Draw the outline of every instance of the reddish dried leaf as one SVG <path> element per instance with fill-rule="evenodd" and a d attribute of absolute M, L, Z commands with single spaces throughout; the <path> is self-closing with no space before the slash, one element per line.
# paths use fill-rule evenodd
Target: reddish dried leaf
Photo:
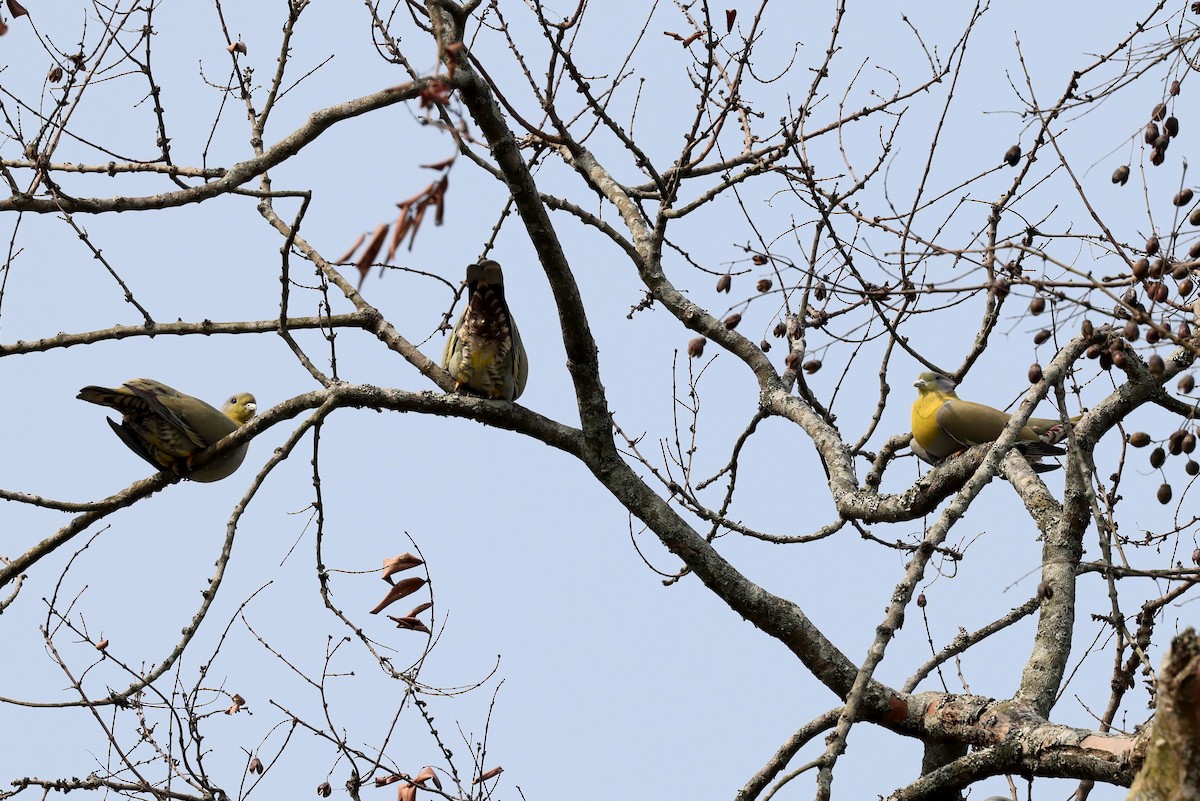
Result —
<path fill-rule="evenodd" d="M 431 634 L 431 632 L 425 624 L 417 618 L 411 617 L 403 617 L 387 616 L 397 624 L 397 628 Z"/>
<path fill-rule="evenodd" d="M 323 798 L 327 798 L 331 795 L 332 789 L 328 781 L 326 781 L 317 786 L 317 794 Z"/>
<path fill-rule="evenodd" d="M 4 21 L 0 20 L 0 37 L 6 34 L 8 30 L 8 26 Z"/>
<path fill-rule="evenodd" d="M 445 196 L 448 185 L 448 176 L 444 176 L 438 183 L 434 196 L 434 200 L 436 208 L 435 221 L 435 225 L 440 226 L 443 224 L 445 207 Z"/>
<path fill-rule="evenodd" d="M 16 0 L 7 0 L 7 3 L 10 14 L 15 18 L 23 16 L 28 14 L 27 10 Z"/>
<path fill-rule="evenodd" d="M 432 602 L 425 602 L 413 608 L 406 617 L 414 617 L 432 607 Z"/>
<path fill-rule="evenodd" d="M 407 552 L 398 556 L 384 559 L 383 566 L 382 578 L 390 583 L 390 577 L 396 573 L 404 571 L 423 564 L 423 560 L 411 553 Z"/>
<path fill-rule="evenodd" d="M 353 255 L 361 245 L 365 239 L 366 236 L 364 232 L 357 238 L 354 243 L 342 257 L 336 260 L 338 264 L 348 262 Z"/>
<path fill-rule="evenodd" d="M 381 787 L 400 781 L 402 777 L 397 774 L 391 774 L 389 775 L 376 777 L 375 782 L 374 781 L 376 787 Z"/>
<path fill-rule="evenodd" d="M 701 32 L 697 31 L 682 41 L 682 46 L 686 48 L 687 47 L 701 37 Z"/>
<path fill-rule="evenodd" d="M 109 644 L 109 639 L 105 638 L 96 643 L 95 648 L 101 651 L 105 651 Z"/>
<path fill-rule="evenodd" d="M 437 789 L 442 789 L 442 784 L 435 771 L 431 766 L 427 766 L 412 780 L 418 784 L 424 784 L 425 781 L 432 780 Z"/>
<path fill-rule="evenodd" d="M 230 707 L 226 710 L 225 715 L 234 714 L 240 711 L 246 704 L 245 699 L 238 694 L 235 693 L 231 699 L 232 703 Z"/>
<path fill-rule="evenodd" d="M 481 783 L 497 776 L 504 771 L 501 766 L 497 766 L 480 775 L 480 776 L 473 780 L 473 784 Z"/>
<path fill-rule="evenodd" d="M 388 606 L 401 598 L 411 594 L 421 588 L 425 583 L 425 579 L 417 577 L 402 580 L 391 587 L 389 591 L 385 597 L 375 608 L 371 610 L 370 614 L 377 614 Z"/>
<path fill-rule="evenodd" d="M 359 289 L 362 285 L 364 280 L 381 249 L 390 224 L 385 223 L 378 226 L 366 248 L 355 265 L 361 275 L 358 284 Z"/>
<path fill-rule="evenodd" d="M 664 35 L 677 41 L 683 42 L 684 38 L 680 34 L 673 32 L 667 31 L 663 31 Z"/>
<path fill-rule="evenodd" d="M 423 219 L 426 208 L 428 204 L 428 197 L 417 204 L 417 210 L 411 221 L 411 234 L 408 246 L 410 252 L 414 244 L 416 236 Z"/>
<path fill-rule="evenodd" d="M 727 29 L 727 33 L 731 32 L 736 19 L 737 13 L 737 9 L 727 9 L 725 12 Z"/>
<path fill-rule="evenodd" d="M 400 204 L 400 213 L 393 227 L 393 233 L 389 245 L 385 262 L 391 263 L 398 247 L 408 229 L 408 214 L 409 208 L 407 204 Z"/>
<path fill-rule="evenodd" d="M 427 109 L 437 104 L 443 104 L 448 102 L 450 98 L 451 89 L 448 81 L 440 78 L 433 78 L 421 89 L 420 94 L 421 99 L 420 104 L 421 108 Z"/>
<path fill-rule="evenodd" d="M 417 788 L 416 785 L 406 782 L 399 788 L 397 797 L 398 801 L 415 801 Z"/>
<path fill-rule="evenodd" d="M 448 79 L 453 80 L 459 61 L 459 55 L 465 45 L 460 41 L 446 45 L 443 49 L 447 70 Z"/>
<path fill-rule="evenodd" d="M 458 156 L 456 154 L 442 161 L 428 164 L 421 164 L 420 167 L 428 169 L 441 170 L 445 170 L 452 166 Z"/>

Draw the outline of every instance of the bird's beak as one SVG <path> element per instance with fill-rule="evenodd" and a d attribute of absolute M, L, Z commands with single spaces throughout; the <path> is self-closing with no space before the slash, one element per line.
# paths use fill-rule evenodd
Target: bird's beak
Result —
<path fill-rule="evenodd" d="M 248 403 L 245 407 L 250 414 L 253 415 L 257 412 L 257 404 L 252 402 L 253 403 Z"/>

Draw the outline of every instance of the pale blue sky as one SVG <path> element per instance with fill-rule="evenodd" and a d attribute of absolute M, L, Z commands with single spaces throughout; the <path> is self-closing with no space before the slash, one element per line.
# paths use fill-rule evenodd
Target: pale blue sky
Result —
<path fill-rule="evenodd" d="M 486 766 L 504 765 L 496 797 L 533 799 L 730 798 L 794 730 L 837 702 L 786 650 L 731 612 L 692 577 L 666 589 L 632 545 L 628 517 L 576 462 L 543 446 L 461 420 L 342 409 L 321 435 L 327 551 L 335 600 L 403 665 L 419 656 L 423 638 L 366 615 L 385 589 L 372 570 L 416 540 L 431 567 L 440 639 L 421 675 L 431 685 L 453 688 L 488 679 L 482 689 L 429 703 L 461 769 L 471 766 L 459 729 L 477 742 L 494 695 Z M 0 695 L 50 701 L 70 698 L 37 633 L 50 595 L 75 546 L 102 532 L 67 574 L 59 593 L 80 596 L 73 610 L 131 666 L 161 661 L 197 608 L 232 509 L 250 478 L 290 430 L 280 425 L 254 440 L 242 471 L 222 484 L 178 484 L 104 522 L 39 564 L 1 623 Z M 7 400 L 0 487 L 75 501 L 100 499 L 147 475 L 147 467 L 112 436 L 99 410 L 74 399 L 79 387 L 147 375 L 214 402 L 233 391 L 253 390 L 263 409 L 315 386 L 279 338 L 265 335 L 137 339 L 7 358 L 0 365 Z M 231 197 L 161 213 L 77 218 L 157 321 L 267 319 L 278 316 L 280 239 L 254 212 L 255 199 Z M 944 149 L 930 181 L 934 195 L 996 164 L 1009 144 L 1029 137 L 1008 81 L 1018 83 L 1015 37 L 1045 102 L 1058 96 L 1071 73 L 1130 29 L 1128 3 L 1009 3 L 991 8 L 974 36 Z M 255 631 L 312 677 L 320 674 L 327 640 L 348 632 L 321 607 L 314 577 L 309 443 L 270 476 L 240 526 L 232 565 L 217 604 L 178 671 L 186 688 L 243 600 L 267 584 L 243 612 Z M 337 125 L 297 159 L 272 172 L 275 189 L 314 189 L 303 234 L 332 259 L 434 176 L 418 166 L 448 157 L 453 146 L 405 105 Z M 625 318 L 643 296 L 635 272 L 611 245 L 561 214 L 555 218 L 591 314 L 615 419 L 655 457 L 672 432 L 672 364 L 690 337 L 662 308 Z M 852 659 L 861 660 L 902 570 L 902 559 L 845 531 L 819 544 L 785 547 L 726 536 L 719 547 L 754 581 L 799 603 Z M 118 288 L 62 220 L 25 215 L 0 312 L 0 343 L 139 322 Z M 1035 591 L 1041 548 L 1014 492 L 996 480 L 951 539 L 971 542 L 966 562 L 925 588 L 936 647 L 1018 606 Z M 240 693 L 253 714 L 207 720 L 211 771 L 232 795 L 248 750 L 280 743 L 278 703 L 319 722 L 321 700 L 237 622 L 205 684 Z M 165 2 L 155 17 L 157 68 L 178 163 L 198 165 L 220 97 L 201 80 L 224 81 L 229 69 L 214 11 L 204 3 Z M 280 103 L 268 133 L 273 142 L 317 108 L 405 80 L 367 45 L 365 11 L 356 5 L 318 2 L 307 13 L 293 46 L 293 75 L 333 59 Z M 802 535 L 834 520 L 818 461 L 799 429 L 772 420 L 748 449 L 736 516 L 768 531 Z M 505 266 L 510 304 L 525 337 L 533 369 L 521 404 L 570 424 L 577 420 L 551 296 L 523 231 L 510 219 L 492 255 Z M 862 88 L 890 86 L 876 67 L 919 74 L 923 58 L 899 17 L 908 12 L 930 48 L 948 49 L 968 9 L 880 3 L 850 8 L 831 91 L 863 63 Z M 108 757 L 95 721 L 79 712 L 39 712 L 0 704 L 0 778 L 85 775 Z M 398 262 L 457 281 L 488 237 L 506 195 L 464 158 L 452 171 L 445 226 L 424 228 Z M 1066 122 L 1076 167 L 1090 168 L 1094 199 L 1131 218 L 1118 236 L 1134 243 L 1149 230 L 1139 189 L 1109 190 L 1108 177 L 1159 88 L 1149 81 L 1084 119 Z M 682 50 L 659 32 L 684 28 L 676 8 L 664 4 L 649 27 L 639 130 L 653 156 L 669 160 L 691 102 L 668 77 Z M 331 665 L 330 694 L 334 722 L 366 749 L 381 742 L 401 693 L 352 642 Z M 700 475 L 716 470 L 757 406 L 757 390 L 741 363 L 719 355 L 702 382 Z M 836 798 L 874 799 L 916 777 L 919 745 L 863 726 L 854 731 L 835 785 Z M 778 4 L 767 13 L 777 41 L 754 66 L 771 75 L 790 57 L 784 42 L 802 41 L 793 82 L 755 90 L 778 105 L 783 91 L 800 98 L 828 35 L 830 4 Z M 133 157 L 151 154 L 144 81 L 114 77 L 79 108 L 77 125 Z M 394 272 L 368 278 L 362 292 L 413 342 L 430 337 L 450 299 L 444 285 Z M 1003 405 L 1023 391 L 1034 325 L 1013 320 L 963 388 L 963 396 Z M 973 692 L 1001 697 L 1014 691 L 1030 647 L 1031 618 L 972 652 L 961 666 Z M 336 340 L 344 380 L 419 391 L 437 389 L 371 337 L 345 330 Z M 305 795 L 328 777 L 338 795 L 347 776 L 330 748 L 299 734 L 260 792 Z M 740 258 L 749 234 L 736 216 L 715 209 L 680 224 L 678 240 L 714 271 Z M 907 112 L 912 125 L 889 162 L 889 190 L 906 203 L 944 95 L 915 97 Z M 231 31 L 246 41 L 258 85 L 274 69 L 282 3 L 224 8 Z M 610 75 L 609 55 L 640 30 L 622 3 L 596 2 L 580 61 Z M 38 87 L 50 61 L 19 19 L 4 39 L 4 87 L 24 96 Z M 1107 697 L 1108 655 L 1089 660 L 1055 711 L 1054 721 L 1089 727 Z M 914 332 L 914 346 L 949 369 L 960 360 L 980 309 L 970 306 Z M 0 509 L 0 554 L 18 554 L 65 522 L 65 516 L 7 502 Z M 406 772 L 441 761 L 419 719 L 407 713 L 386 752 Z M 899 684 L 930 652 L 915 609 L 877 675 Z M 906 430 L 916 362 L 901 356 L 890 374 L 894 395 L 872 444 Z M 876 365 L 867 358 L 850 380 L 865 396 L 842 393 L 837 422 L 848 440 L 867 427 Z M 1162 527 L 1168 519 L 1151 495 L 1159 480 L 1138 460 L 1129 487 L 1130 525 Z M 244 112 L 232 101 L 208 155 L 212 165 L 247 157 Z M 1084 218 L 1061 175 L 1036 190 L 1023 210 L 1033 217 L 1061 204 L 1058 220 Z M 86 11 L 34 7 L 38 30 L 71 49 Z M 672 280 L 719 315 L 728 301 L 713 293 L 714 279 L 674 261 Z M 601 209 L 570 171 L 552 160 L 539 174 L 544 189 Z M 1109 609 L 1097 582 L 1085 582 L 1074 660 L 1101 630 L 1085 618 Z M 788 217 L 811 215 L 790 196 L 752 196 L 754 213 L 776 231 Z M 149 192 L 162 184 L 89 177 L 70 186 L 74 195 Z M 773 326 L 775 307 L 753 303 L 740 330 L 756 341 Z M 653 565 L 669 572 L 679 564 L 634 522 L 634 539 Z M 511 66 L 488 36 L 476 48 L 499 80 L 511 80 Z M 484 472 L 488 512 L 461 508 L 455 498 Z M 877 147 L 879 122 L 847 134 L 865 163 Z M 129 681 L 103 664 L 88 679 L 93 695 Z M 1150 179 L 1161 194 L 1179 183 L 1179 152 Z M 95 653 L 63 634 L 58 647 L 81 670 Z M 827 394 L 838 378 L 836 349 L 811 385 Z M 1012 181 L 1003 171 L 971 191 L 986 202 Z M 107 161 L 67 140 L 55 160 Z M 418 67 L 434 67 L 433 49 L 415 36 L 408 41 Z M 919 473 L 911 461 L 893 470 L 887 489 L 898 490 Z M 293 313 L 315 314 L 318 294 L 295 291 Z M 1040 798 L 1065 798 L 1074 784 L 1039 781 Z M 778 798 L 811 798 L 812 778 L 800 777 Z M 633 180 L 631 165 L 597 142 L 621 179 Z M 1141 722 L 1145 692 L 1130 693 L 1128 724 Z M 824 175 L 843 168 L 828 144 L 820 146 Z M 915 524 L 874 531 L 886 539 L 912 537 Z M 996 778 L 974 790 L 982 796 L 1008 791 Z M 794 761 L 797 766 L 820 754 L 819 738 Z M 734 300 L 754 282 L 750 274 L 735 280 Z M 1116 789 L 1097 788 L 1094 801 L 1122 798 Z M 436 357 L 444 341 L 438 333 L 423 348 Z M 311 284 L 306 265 L 295 259 L 294 276 Z M 15 220 L 5 215 L 0 232 L 7 242 Z M 318 336 L 298 335 L 320 357 Z M 504 3 L 517 22 L 524 4 Z"/>

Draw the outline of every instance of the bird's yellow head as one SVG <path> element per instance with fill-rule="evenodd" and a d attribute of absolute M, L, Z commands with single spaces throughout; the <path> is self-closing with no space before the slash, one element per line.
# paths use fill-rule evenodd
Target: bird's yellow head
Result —
<path fill-rule="evenodd" d="M 256 399 L 252 394 L 243 392 L 234 395 L 228 399 L 222 407 L 221 411 L 239 426 L 243 425 L 255 416 L 257 409 Z"/>
<path fill-rule="evenodd" d="M 919 394 L 923 396 L 930 393 L 945 395 L 955 395 L 956 382 L 942 374 L 930 371 L 921 373 L 912 385 L 918 389 Z"/>

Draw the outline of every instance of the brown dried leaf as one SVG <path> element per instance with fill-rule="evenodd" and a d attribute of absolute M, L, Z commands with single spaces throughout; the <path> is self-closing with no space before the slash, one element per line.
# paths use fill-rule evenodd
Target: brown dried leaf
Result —
<path fill-rule="evenodd" d="M 383 565 L 382 578 L 390 583 L 390 577 L 396 573 L 404 571 L 423 564 L 423 560 L 411 553 L 407 552 L 401 555 L 383 559 Z"/>
<path fill-rule="evenodd" d="M 428 634 L 432 633 L 423 622 L 414 617 L 403 617 L 387 616 L 397 624 L 397 628 L 401 629 L 417 631 Z"/>
<path fill-rule="evenodd" d="M 398 774 L 391 774 L 377 777 L 374 782 L 376 787 L 381 787 L 386 786 L 401 780 L 402 777 Z"/>
<path fill-rule="evenodd" d="M 434 770 L 431 766 L 427 766 L 412 780 L 418 784 L 424 784 L 425 781 L 432 780 L 436 788 L 442 790 L 442 783 Z"/>
<path fill-rule="evenodd" d="M 400 581 L 393 585 L 383 599 L 375 608 L 371 610 L 370 614 L 377 614 L 391 604 L 400 599 L 415 592 L 425 584 L 425 578 L 414 577 Z"/>
<path fill-rule="evenodd" d="M 456 161 L 457 153 L 442 161 L 431 163 L 418 165 L 422 168 L 437 170 L 446 170 Z"/>
<path fill-rule="evenodd" d="M 398 801 L 415 801 L 417 788 L 414 784 L 406 782 L 398 788 L 398 792 L 397 797 Z"/>
<path fill-rule="evenodd" d="M 369 271 L 370 267 L 375 261 L 381 249 L 390 224 L 385 223 L 378 226 L 367 246 L 355 265 L 361 275 L 358 284 L 359 290 Z"/>
<path fill-rule="evenodd" d="M 480 775 L 480 776 L 473 780 L 473 784 L 481 783 L 497 776 L 504 771 L 501 766 L 497 766 Z"/>
<path fill-rule="evenodd" d="M 682 41 L 682 46 L 686 48 L 688 46 L 692 43 L 699 39 L 702 35 L 700 31 L 696 31 L 688 37 Z"/>
<path fill-rule="evenodd" d="M 434 200 L 436 211 L 434 222 L 436 226 L 440 226 L 444 223 L 445 201 L 445 197 L 448 186 L 448 176 L 443 176 L 436 186 L 434 196 Z"/>
<path fill-rule="evenodd" d="M 406 617 L 414 617 L 432 607 L 432 602 L 425 602 L 413 608 Z"/>
<path fill-rule="evenodd" d="M 450 101 L 451 87 L 447 80 L 440 78 L 431 78 L 420 91 L 420 108 L 427 109 L 438 104 L 444 104 Z"/>
<path fill-rule="evenodd" d="M 415 239 L 423 219 L 425 211 L 429 202 L 428 196 L 416 204 L 416 212 L 413 216 L 410 224 L 411 230 L 408 247 L 411 252 Z"/>
<path fill-rule="evenodd" d="M 244 698 L 235 693 L 231 699 L 231 706 L 226 710 L 225 714 L 234 714 L 238 712 L 247 705 Z"/>
<path fill-rule="evenodd" d="M 385 260 L 386 263 L 392 263 L 395 253 L 408 230 L 409 206 L 407 203 L 399 204 L 400 209 L 400 213 L 393 227 L 393 232 L 389 242 L 389 246 Z"/>
<path fill-rule="evenodd" d="M 669 31 L 664 31 L 663 34 L 668 37 L 681 42 L 685 39 L 683 36 L 677 33 Z"/>
<path fill-rule="evenodd" d="M 7 0 L 7 3 L 10 14 L 15 18 L 27 15 L 28 13 L 26 9 L 16 0 Z"/>
<path fill-rule="evenodd" d="M 727 33 L 731 32 L 736 19 L 737 13 L 737 9 L 727 9 L 725 12 L 727 31 Z"/>
<path fill-rule="evenodd" d="M 100 651 L 105 651 L 109 644 L 109 640 L 106 638 L 101 640 L 95 644 L 95 648 Z"/>
<path fill-rule="evenodd" d="M 249 773 L 260 775 L 264 773 L 265 769 L 261 761 L 258 757 L 253 757 L 249 763 L 247 769 Z"/>
<path fill-rule="evenodd" d="M 447 76 L 449 80 L 453 80 L 459 61 L 459 55 L 464 47 L 464 43 L 460 41 L 443 46 L 444 59 L 447 65 Z"/>
<path fill-rule="evenodd" d="M 331 795 L 332 789 L 328 781 L 326 781 L 317 786 L 317 794 L 323 798 L 327 798 Z"/>

